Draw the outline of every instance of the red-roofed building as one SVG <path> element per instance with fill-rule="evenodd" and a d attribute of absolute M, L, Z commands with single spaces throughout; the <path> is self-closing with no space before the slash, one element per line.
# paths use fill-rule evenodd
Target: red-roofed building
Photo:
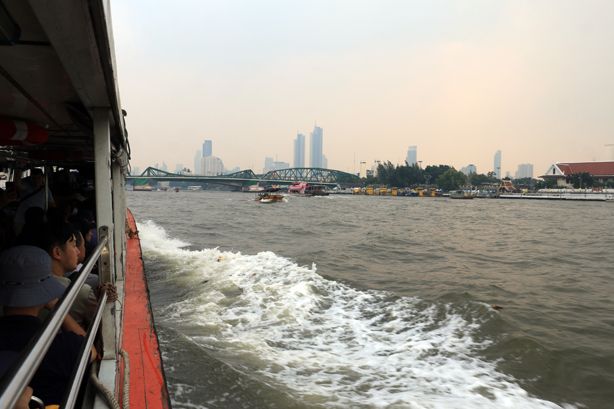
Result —
<path fill-rule="evenodd" d="M 605 183 L 609 180 L 614 182 L 614 161 L 607 161 L 603 162 L 589 162 L 567 163 L 557 163 L 550 166 L 547 172 L 540 177 L 546 180 L 556 180 L 558 186 L 565 187 L 571 186 L 569 179 L 571 175 L 584 173 L 588 173 L 598 182 Z"/>

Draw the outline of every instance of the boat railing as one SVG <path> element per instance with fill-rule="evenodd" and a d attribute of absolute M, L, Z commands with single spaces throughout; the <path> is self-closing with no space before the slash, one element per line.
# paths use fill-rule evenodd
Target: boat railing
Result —
<path fill-rule="evenodd" d="M 77 278 L 73 281 L 56 306 L 51 312 L 36 335 L 32 339 L 0 383 L 0 408 L 13 408 L 18 401 L 26 385 L 28 385 L 45 356 L 72 305 L 86 281 L 87 277 L 102 254 L 108 252 L 107 244 L 109 240 L 105 237 L 101 237 L 99 243 L 83 267 Z M 83 378 L 83 374 L 89 362 L 91 347 L 99 327 L 107 297 L 105 292 L 101 298 L 95 316 L 91 323 L 81 350 L 81 357 L 76 367 L 64 402 L 60 407 L 68 409 L 74 407 L 78 392 Z"/>

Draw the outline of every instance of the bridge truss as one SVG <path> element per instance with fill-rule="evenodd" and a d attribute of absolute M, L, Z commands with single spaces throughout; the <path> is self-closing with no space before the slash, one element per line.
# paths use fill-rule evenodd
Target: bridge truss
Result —
<path fill-rule="evenodd" d="M 297 182 L 301 181 L 316 184 L 337 184 L 346 182 L 357 181 L 358 179 L 356 176 L 348 173 L 335 170 L 320 168 L 289 168 L 287 169 L 273 170 L 261 176 L 261 180 L 272 181 Z"/>
<path fill-rule="evenodd" d="M 129 176 L 128 179 L 145 179 L 162 181 L 162 180 L 199 182 L 222 183 L 228 182 L 246 184 L 263 182 L 261 183 L 289 184 L 295 182 L 304 182 L 323 185 L 334 186 L 340 184 L 350 184 L 355 183 L 360 179 L 356 176 L 342 171 L 320 168 L 293 168 L 274 170 L 262 175 L 257 175 L 250 169 L 244 170 L 226 175 L 210 176 L 204 176 L 181 173 L 174 173 L 152 167 L 148 167 L 138 176 Z"/>

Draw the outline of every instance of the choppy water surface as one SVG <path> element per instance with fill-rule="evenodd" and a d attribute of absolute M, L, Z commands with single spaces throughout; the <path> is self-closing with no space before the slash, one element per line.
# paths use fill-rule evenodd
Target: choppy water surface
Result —
<path fill-rule="evenodd" d="M 259 205 L 250 194 L 214 192 L 129 192 L 129 203 L 138 221 L 152 301 L 174 408 L 610 408 L 614 400 L 614 203 L 578 203 L 535 201 L 421 199 L 336 196 L 309 198 L 291 197 L 287 203 Z M 494 311 L 492 304 L 504 307 Z"/>

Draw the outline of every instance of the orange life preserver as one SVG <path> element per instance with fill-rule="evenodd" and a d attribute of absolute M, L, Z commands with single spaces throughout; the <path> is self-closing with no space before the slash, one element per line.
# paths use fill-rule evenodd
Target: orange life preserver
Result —
<path fill-rule="evenodd" d="M 6 118 L 0 118 L 0 145 L 13 145 L 11 146 L 41 144 L 47 141 L 48 137 L 48 132 L 41 126 L 21 120 Z"/>

